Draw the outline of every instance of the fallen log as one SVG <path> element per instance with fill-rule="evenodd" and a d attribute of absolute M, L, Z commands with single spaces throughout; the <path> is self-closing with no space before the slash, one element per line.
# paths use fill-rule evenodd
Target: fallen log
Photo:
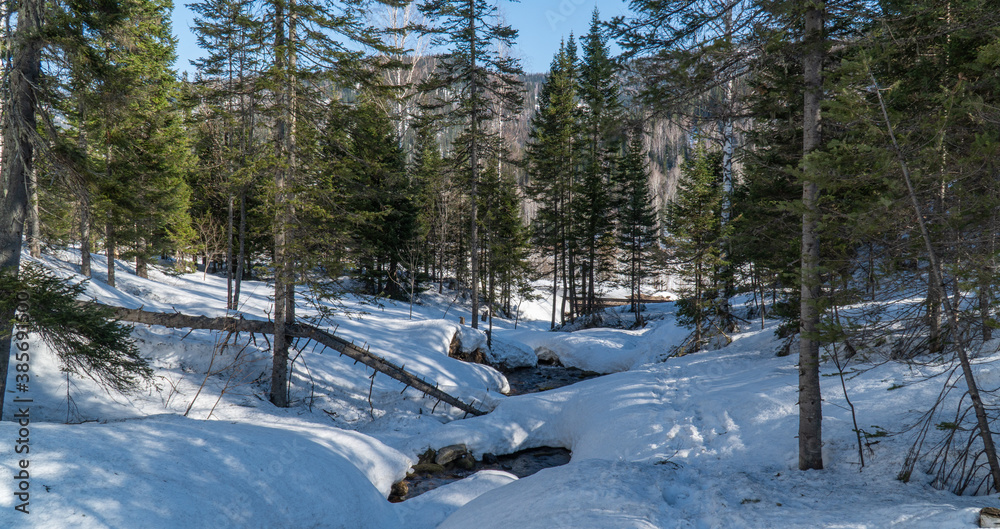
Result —
<path fill-rule="evenodd" d="M 487 413 L 470 404 L 467 404 L 390 361 L 361 348 L 346 340 L 312 325 L 298 323 L 286 326 L 287 335 L 311 339 L 339 353 L 389 376 L 394 379 L 416 389 L 426 395 L 448 404 L 469 414 L 478 416 Z M 174 328 L 272 334 L 274 330 L 274 324 L 268 321 L 230 317 L 219 317 L 193 316 L 180 313 L 164 313 L 118 307 L 111 307 L 114 311 L 114 317 L 121 321 Z"/>

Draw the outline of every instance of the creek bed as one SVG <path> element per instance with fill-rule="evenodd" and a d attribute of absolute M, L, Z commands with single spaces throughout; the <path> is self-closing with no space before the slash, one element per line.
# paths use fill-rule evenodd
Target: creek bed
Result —
<path fill-rule="evenodd" d="M 497 456 L 485 454 L 482 461 L 475 461 L 470 468 L 448 468 L 441 472 L 418 472 L 409 476 L 401 482 L 393 486 L 393 493 L 388 500 L 394 502 L 401 502 L 442 486 L 465 478 L 481 470 L 503 470 L 521 478 L 531 475 L 543 469 L 564 465 L 570 461 L 571 452 L 563 448 L 542 447 L 519 451 L 512 454 Z"/>
<path fill-rule="evenodd" d="M 496 456 L 491 454 L 484 454 L 483 460 L 479 461 L 469 458 L 460 466 L 452 464 L 444 468 L 437 467 L 436 471 L 426 470 L 417 471 L 395 485 L 389 499 L 394 502 L 400 502 L 469 476 L 481 470 L 503 470 L 521 478 L 531 475 L 543 469 L 563 465 L 570 461 L 571 452 L 563 448 L 541 447 L 519 451 L 512 454 Z M 554 389 L 599 376 L 599 374 L 574 368 L 541 364 L 535 367 L 518 369 L 505 373 L 511 388 L 511 395 L 529 394 Z M 422 465 L 417 466 L 421 469 L 426 468 Z"/>
<path fill-rule="evenodd" d="M 505 373 L 511 388 L 510 395 L 519 395 L 539 392 L 554 389 L 599 376 L 599 373 L 574 368 L 551 365 L 540 364 L 535 367 L 517 369 Z"/>

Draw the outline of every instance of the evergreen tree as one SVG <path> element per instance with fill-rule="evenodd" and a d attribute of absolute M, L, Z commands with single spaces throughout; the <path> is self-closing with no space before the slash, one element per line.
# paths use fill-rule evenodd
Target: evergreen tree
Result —
<path fill-rule="evenodd" d="M 642 130 L 635 130 L 631 134 L 618 167 L 616 176 L 619 199 L 619 205 L 617 213 L 617 226 L 619 259 L 630 293 L 629 297 L 632 311 L 636 316 L 636 326 L 642 326 L 641 309 L 641 289 L 643 281 L 651 274 L 650 257 L 657 244 L 657 215 L 653 209 L 646 155 L 643 151 Z"/>
<path fill-rule="evenodd" d="M 106 245 L 109 253 L 109 284 L 113 284 L 113 258 L 120 243 L 130 248 L 124 255 L 134 257 L 136 274 L 144 278 L 149 257 L 189 248 L 194 240 L 188 212 L 190 193 L 186 180 L 193 162 L 179 106 L 180 90 L 171 67 L 175 55 L 168 14 L 173 6 L 171 2 L 134 0 L 113 39 L 105 41 L 105 68 L 100 85 L 96 87 L 97 111 L 91 114 L 92 137 L 103 138 L 102 203 L 107 221 Z"/>
<path fill-rule="evenodd" d="M 218 216 L 220 211 L 225 210 L 228 307 L 233 311 L 239 307 L 241 283 L 246 266 L 248 240 L 247 223 L 249 193 L 254 184 L 256 172 L 250 169 L 259 158 L 260 149 L 254 136 L 260 120 L 261 96 L 256 86 L 263 63 L 264 41 L 264 24 L 254 16 L 259 5 L 254 2 L 236 2 L 228 0 L 208 0 L 190 5 L 196 15 L 193 30 L 198 37 L 199 46 L 208 54 L 195 62 L 198 72 L 199 95 L 204 107 L 199 112 L 202 135 L 200 154 L 202 173 L 213 176 L 211 185 L 204 186 L 204 197 L 219 196 L 222 208 L 215 204 L 205 205 L 206 212 Z M 238 254 L 234 256 L 233 233 L 237 232 Z M 239 226 L 235 226 L 236 208 L 239 216 Z"/>
<path fill-rule="evenodd" d="M 498 173 L 497 164 L 491 164 L 484 172 L 479 204 L 484 214 L 481 221 L 487 280 L 486 297 L 490 310 L 488 339 L 490 347 L 492 343 L 492 315 L 500 309 L 509 315 L 512 295 L 527 283 L 528 273 L 529 232 L 522 222 L 520 208 L 521 202 L 513 175 Z"/>
<path fill-rule="evenodd" d="M 451 48 L 443 57 L 425 89 L 448 89 L 440 91 L 446 99 L 438 99 L 431 107 L 454 106 L 447 111 L 449 121 L 461 127 L 463 132 L 456 141 L 455 150 L 458 158 L 467 169 L 470 211 L 469 232 L 470 277 L 472 300 L 472 328 L 478 328 L 480 254 L 478 208 L 478 191 L 482 161 L 494 158 L 502 158 L 505 154 L 500 141 L 493 139 L 500 131 L 489 131 L 489 122 L 501 121 L 519 111 L 522 101 L 520 76 L 523 72 L 517 59 L 503 52 L 513 46 L 518 33 L 499 18 L 497 6 L 487 0 L 425 0 L 420 6 L 421 12 L 436 22 L 432 45 Z"/>
<path fill-rule="evenodd" d="M 720 242 L 727 234 L 721 222 L 721 213 L 723 202 L 721 164 L 721 152 L 708 153 L 701 145 L 695 149 L 693 157 L 686 162 L 678 185 L 676 199 L 667 206 L 665 222 L 668 235 L 668 244 L 674 273 L 685 281 L 681 292 L 684 298 L 679 304 L 679 320 L 694 327 L 692 351 L 696 351 L 706 343 L 709 325 L 717 314 L 716 289 L 719 269 L 724 264 Z"/>
<path fill-rule="evenodd" d="M 396 135 L 396 129 L 380 106 L 368 99 L 364 99 L 348 111 L 348 119 L 344 126 L 348 140 L 347 150 L 338 166 L 349 183 L 350 209 L 353 219 L 352 246 L 357 268 L 373 294 L 400 299 L 403 295 L 400 265 L 405 260 L 407 248 L 414 248 L 418 228 L 417 221 L 418 213 L 410 180 L 406 172 L 405 154 Z"/>
<path fill-rule="evenodd" d="M 539 98 L 539 108 L 532 118 L 527 151 L 529 182 L 528 189 L 534 201 L 538 204 L 533 233 L 536 243 L 547 250 L 551 248 L 553 261 L 552 307 L 551 328 L 556 326 L 558 306 L 557 299 L 559 281 L 567 276 L 567 254 L 571 249 L 567 235 L 571 220 L 570 207 L 576 184 L 576 172 L 579 161 L 578 124 L 576 111 L 577 101 L 577 71 L 575 42 L 571 39 L 562 45 L 553 60 L 549 75 L 542 86 Z M 559 322 L 563 323 L 564 309 L 559 314 Z"/>
<path fill-rule="evenodd" d="M 610 264 L 607 258 L 613 245 L 613 216 L 614 198 L 611 192 L 616 157 L 620 147 L 622 113 L 616 67 L 610 56 L 607 38 L 602 31 L 599 13 L 595 6 L 589 32 L 582 40 L 583 54 L 579 69 L 579 94 L 581 105 L 580 127 L 581 139 L 581 164 L 582 170 L 579 198 L 575 201 L 579 243 L 581 250 L 581 280 L 585 312 L 593 312 L 596 307 L 596 282 L 603 270 Z"/>
<path fill-rule="evenodd" d="M 443 291 L 443 272 L 449 268 L 448 256 L 454 237 L 450 236 L 454 227 L 451 221 L 453 205 L 457 200 L 453 187 L 450 183 L 449 173 L 432 125 L 428 123 L 423 123 L 417 128 L 413 162 L 410 169 L 413 181 L 420 191 L 418 197 L 419 211 L 418 218 L 419 232 L 423 234 L 426 243 L 425 258 L 429 259 L 433 278 L 439 281 L 439 293 Z"/>

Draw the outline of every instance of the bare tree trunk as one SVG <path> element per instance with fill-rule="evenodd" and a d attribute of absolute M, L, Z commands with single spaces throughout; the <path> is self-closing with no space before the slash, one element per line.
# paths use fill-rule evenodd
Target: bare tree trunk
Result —
<path fill-rule="evenodd" d="M 819 315 L 817 303 L 820 296 L 820 277 L 818 269 L 820 257 L 820 243 L 818 235 L 818 206 L 819 190 L 814 169 L 810 169 L 808 160 L 804 162 L 805 178 L 803 185 L 803 215 L 801 269 L 800 353 L 799 366 L 799 470 L 822 469 L 822 417 L 819 366 L 819 342 L 816 334 L 819 321 Z M 822 4 L 810 6 L 805 15 L 805 31 L 803 40 L 807 48 L 803 63 L 805 87 L 804 108 L 803 153 L 806 157 L 820 146 L 821 139 L 822 68 L 825 52 L 824 19 L 825 15 Z"/>
<path fill-rule="evenodd" d="M 276 175 L 275 261 L 275 279 L 274 354 L 272 372 L 271 402 L 279 407 L 288 407 L 288 361 L 290 341 L 286 331 L 288 325 L 294 324 L 295 299 L 292 255 L 289 250 L 291 221 L 294 214 L 289 189 L 296 165 L 295 148 L 295 115 L 294 111 L 296 58 L 294 49 L 296 45 L 295 8 L 294 0 L 290 2 L 287 15 L 284 3 L 279 0 L 275 19 L 276 39 L 275 46 L 277 67 L 279 71 L 288 73 L 288 79 L 280 95 L 282 106 L 281 115 L 276 124 L 279 159 L 288 161 L 277 168 Z"/>
<path fill-rule="evenodd" d="M 555 330 L 557 311 L 558 288 L 559 252 L 559 246 L 558 243 L 553 246 L 553 275 L 552 298 L 552 318 L 550 328 Z"/>
<path fill-rule="evenodd" d="M 146 237 L 140 234 L 136 243 L 136 267 L 135 265 L 136 276 L 143 278 L 148 278 L 148 271 L 147 250 L 148 246 Z M 141 225 L 139 228 L 141 232 Z"/>
<path fill-rule="evenodd" d="M 432 397 L 473 415 L 484 415 L 485 412 L 450 395 L 393 363 L 332 334 L 310 325 L 293 323 L 284 329 L 290 336 L 311 339 L 354 360 L 385 374 Z M 118 307 L 110 307 L 115 310 L 114 317 L 119 320 L 142 324 L 162 326 L 173 328 L 185 328 L 256 334 L 265 334 L 274 329 L 273 325 L 268 321 L 227 317 L 213 318 L 202 316 L 192 316 L 179 313 L 161 313 Z"/>

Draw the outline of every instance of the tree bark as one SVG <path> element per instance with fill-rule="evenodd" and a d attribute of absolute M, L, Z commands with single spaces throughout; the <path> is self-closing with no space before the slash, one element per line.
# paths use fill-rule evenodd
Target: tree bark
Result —
<path fill-rule="evenodd" d="M 112 224 L 109 220 L 105 226 L 106 232 L 105 241 L 107 261 L 107 283 L 110 288 L 115 288 L 115 267 L 116 247 L 115 232 Z"/>
<path fill-rule="evenodd" d="M 84 188 L 80 192 L 80 241 L 81 263 L 81 274 L 89 278 L 92 276 L 91 268 L 90 215 L 90 193 L 86 186 L 80 186 Z"/>
<path fill-rule="evenodd" d="M 140 235 L 137 240 L 136 245 L 136 256 L 135 260 L 136 264 L 135 269 L 137 277 L 148 278 L 148 264 L 146 252 L 148 247 L 146 238 Z"/>
<path fill-rule="evenodd" d="M 37 0 L 22 0 L 17 15 L 17 26 L 13 36 L 11 53 L 12 61 L 8 80 L 11 97 L 8 108 L 3 109 L 3 163 L 0 186 L 0 270 L 11 271 L 16 274 L 20 264 L 24 225 L 28 204 L 28 198 L 26 188 L 27 180 L 33 169 L 33 140 L 36 134 L 36 114 L 37 102 L 36 89 L 40 76 L 40 59 L 42 43 L 40 35 L 42 1 Z M 14 313 L 0 313 L 0 417 L 2 417 L 13 332 Z"/>
<path fill-rule="evenodd" d="M 40 249 L 41 236 L 38 189 L 37 178 L 32 164 L 26 173 L 28 200 L 28 223 L 29 229 L 27 238 L 30 256 L 37 259 L 41 257 L 41 247 Z"/>
<path fill-rule="evenodd" d="M 232 308 L 233 304 L 234 280 L 233 259 L 234 261 L 233 248 L 234 216 L 234 198 L 230 193 L 227 203 L 227 221 L 226 238 L 227 242 L 226 263 L 227 285 L 227 307 Z"/>
<path fill-rule="evenodd" d="M 803 206 L 804 210 L 802 224 L 800 332 L 799 385 L 799 470 L 822 469 L 822 417 L 819 366 L 819 342 L 816 334 L 819 322 L 818 301 L 820 294 L 820 278 L 818 270 L 820 255 L 820 243 L 818 233 L 818 207 L 819 189 L 814 168 L 804 158 Z M 823 85 L 822 68 L 824 57 L 824 9 L 822 4 L 813 4 L 805 13 L 805 31 L 803 40 L 806 48 L 803 64 L 805 85 L 804 108 L 803 153 L 805 158 L 819 146 L 821 141 L 821 105 Z"/>
<path fill-rule="evenodd" d="M 473 15 L 469 17 L 469 34 L 472 41 L 470 57 L 470 87 L 472 106 L 470 111 L 471 119 L 471 135 L 470 158 L 471 179 L 470 202 L 471 213 L 470 230 L 470 244 L 471 268 L 470 272 L 471 284 L 471 325 L 472 329 L 478 329 L 479 315 L 479 288 L 478 223 L 478 154 L 477 150 L 478 132 L 478 90 L 476 74 L 477 62 L 476 33 L 476 19 Z M 469 0 L 469 13 L 475 13 L 475 0 Z"/>
<path fill-rule="evenodd" d="M 246 256 L 245 251 L 246 227 L 246 191 L 244 187 L 240 193 L 240 209 L 239 240 L 239 252 L 232 301 L 230 306 L 230 310 L 239 310 L 239 303 L 242 279 L 244 274 L 244 265 Z"/>

